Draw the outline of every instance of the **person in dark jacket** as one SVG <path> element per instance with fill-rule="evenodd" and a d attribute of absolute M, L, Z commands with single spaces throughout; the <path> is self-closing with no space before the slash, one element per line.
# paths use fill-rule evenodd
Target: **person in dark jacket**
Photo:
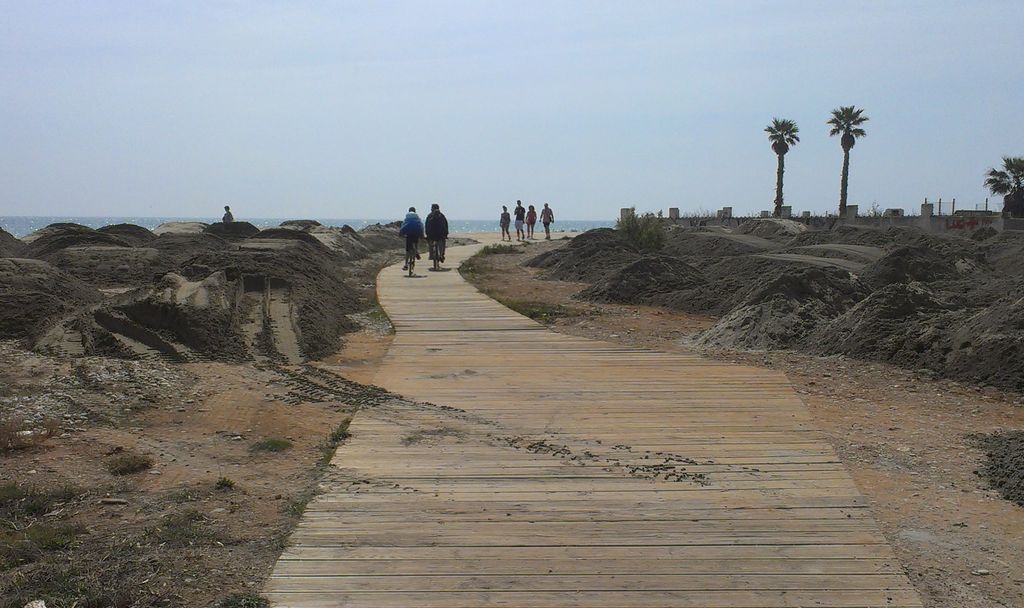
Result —
<path fill-rule="evenodd" d="M 430 246 L 431 256 L 433 260 L 435 254 L 439 262 L 443 263 L 445 260 L 445 246 L 449 231 L 448 223 L 446 218 L 439 208 L 439 204 L 434 203 L 425 221 L 425 230 L 426 238 Z"/>

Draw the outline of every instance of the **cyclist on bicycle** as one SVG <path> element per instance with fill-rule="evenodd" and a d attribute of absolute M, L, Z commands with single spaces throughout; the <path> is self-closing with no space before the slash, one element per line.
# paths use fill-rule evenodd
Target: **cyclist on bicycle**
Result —
<path fill-rule="evenodd" d="M 403 270 L 407 270 L 410 256 L 420 259 L 418 248 L 419 239 L 424 236 L 424 226 L 414 207 L 410 207 L 408 212 L 399 230 L 399 235 L 406 237 L 406 263 L 403 267 Z"/>
<path fill-rule="evenodd" d="M 448 223 L 446 218 L 439 208 L 439 204 L 434 203 L 425 221 L 425 234 L 430 247 L 430 259 L 436 259 L 438 263 L 443 263 L 445 259 L 445 242 L 449 233 Z"/>

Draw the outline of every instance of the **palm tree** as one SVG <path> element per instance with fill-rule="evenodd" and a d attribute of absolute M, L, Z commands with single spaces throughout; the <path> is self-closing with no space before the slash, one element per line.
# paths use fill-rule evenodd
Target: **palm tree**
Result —
<path fill-rule="evenodd" d="M 868 117 L 863 115 L 863 109 L 858 109 L 853 106 L 842 106 L 832 111 L 832 118 L 826 123 L 831 126 L 830 136 L 841 135 L 841 144 L 844 154 L 841 182 L 839 212 L 840 218 L 846 214 L 849 166 L 849 153 L 854 146 L 857 138 L 866 136 L 866 131 L 859 126 L 868 121 Z"/>
<path fill-rule="evenodd" d="M 793 120 L 773 118 L 772 123 L 764 129 L 778 158 L 776 193 L 774 205 L 774 217 L 780 217 L 783 204 L 783 191 L 784 157 L 791 147 L 800 141 L 798 134 L 799 128 Z"/>
<path fill-rule="evenodd" d="M 984 184 L 994 195 L 1004 195 L 1004 212 L 1012 216 L 1024 215 L 1024 157 L 1003 157 L 1003 169 L 992 168 L 988 171 Z"/>

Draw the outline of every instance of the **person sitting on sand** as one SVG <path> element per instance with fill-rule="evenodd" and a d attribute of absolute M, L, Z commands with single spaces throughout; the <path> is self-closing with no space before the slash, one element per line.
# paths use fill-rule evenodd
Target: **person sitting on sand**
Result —
<path fill-rule="evenodd" d="M 411 253 L 415 255 L 415 259 L 420 259 L 418 242 L 424 235 L 424 226 L 414 207 L 410 207 L 398 233 L 406 238 L 406 261 Z M 408 262 L 403 266 L 403 270 L 408 270 Z"/>
<path fill-rule="evenodd" d="M 545 239 L 550 241 L 551 237 L 550 230 L 550 225 L 554 220 L 553 210 L 545 202 L 544 207 L 541 211 L 540 218 L 546 234 Z"/>
<path fill-rule="evenodd" d="M 222 218 L 222 222 L 226 224 L 234 221 L 233 215 L 231 211 L 229 205 L 224 207 L 225 212 Z"/>
<path fill-rule="evenodd" d="M 445 259 L 445 242 L 449 233 L 449 229 L 447 220 L 443 213 L 440 211 L 439 204 L 434 203 L 425 221 L 425 235 L 431 247 L 431 253 L 433 254 L 436 248 L 437 257 L 439 262 L 443 263 Z"/>
<path fill-rule="evenodd" d="M 512 240 L 509 229 L 511 221 L 511 217 L 506 206 L 502 206 L 502 212 L 500 216 L 500 225 L 502 233 L 502 241 L 504 241 L 507 235 L 509 241 Z"/>
<path fill-rule="evenodd" d="M 537 219 L 537 214 L 534 205 L 529 205 L 526 215 L 526 223 L 527 231 L 526 238 L 530 239 L 534 239 L 534 229 Z"/>
<path fill-rule="evenodd" d="M 525 240 L 525 234 L 524 227 L 526 211 L 522 204 L 521 200 L 517 200 L 517 205 L 514 211 L 515 217 L 515 224 L 517 231 L 517 240 Z"/>

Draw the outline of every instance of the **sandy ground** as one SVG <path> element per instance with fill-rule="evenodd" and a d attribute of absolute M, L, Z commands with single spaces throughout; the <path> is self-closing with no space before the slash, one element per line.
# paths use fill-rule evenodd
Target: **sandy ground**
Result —
<path fill-rule="evenodd" d="M 4 403 L 46 402 L 50 411 L 61 411 L 58 434 L 37 447 L 0 454 L 0 497 L 7 510 L 17 511 L 19 527 L 57 526 L 75 530 L 73 541 L 58 547 L 27 547 L 15 530 L 0 531 L 0 606 L 20 608 L 31 599 L 46 598 L 49 606 L 257 606 L 258 594 L 305 504 L 313 494 L 338 437 L 331 433 L 345 428 L 358 400 L 358 390 L 338 379 L 332 367 L 205 363 L 185 364 L 93 358 L 70 361 L 27 353 L 9 342 L 0 343 L 0 386 Z M 360 378 L 361 359 L 384 353 L 387 337 L 373 327 L 349 336 L 344 349 L 332 358 L 353 378 Z M 61 496 L 47 504 L 46 514 L 16 510 L 30 499 L 8 500 L 13 487 Z M 115 476 L 106 467 L 112 460 L 127 453 L 150 458 L 152 466 L 137 473 Z M 291 444 L 281 451 L 260 451 L 256 446 L 266 439 L 281 439 Z M 26 548 L 16 555 L 10 548 Z"/>
<path fill-rule="evenodd" d="M 1004 500 L 974 473 L 985 457 L 969 436 L 1001 429 L 1024 428 L 1024 396 L 938 380 L 899 368 L 838 357 L 823 358 L 794 353 L 709 352 L 709 357 L 784 370 L 868 499 L 884 532 L 929 607 L 943 608 L 1024 606 L 1024 509 Z M 497 254 L 484 257 L 465 275 L 486 293 L 544 321 L 556 331 L 662 350 L 687 350 L 688 337 L 714 323 L 714 319 L 651 307 L 596 304 L 571 299 L 585 284 L 540 280 L 536 270 L 521 266 L 524 260 L 561 242 L 532 242 L 523 254 Z"/>

